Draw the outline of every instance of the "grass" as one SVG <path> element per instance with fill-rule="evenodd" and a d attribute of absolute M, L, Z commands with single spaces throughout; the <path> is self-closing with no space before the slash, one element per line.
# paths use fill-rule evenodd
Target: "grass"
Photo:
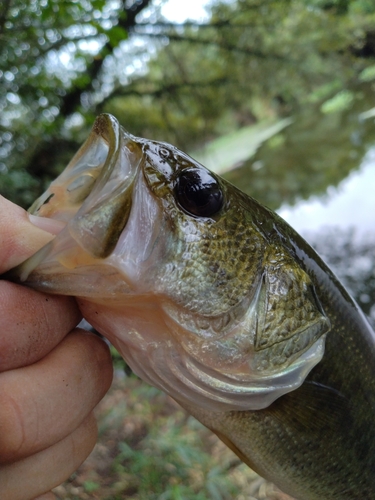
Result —
<path fill-rule="evenodd" d="M 196 500 L 290 500 L 290 498 L 265 481 L 241 462 L 219 439 L 183 410 L 169 397 L 144 383 L 134 376 L 124 377 L 117 372 L 112 388 L 96 409 L 99 426 L 99 440 L 92 454 L 74 475 L 66 482 L 53 490 L 59 500 Z"/>

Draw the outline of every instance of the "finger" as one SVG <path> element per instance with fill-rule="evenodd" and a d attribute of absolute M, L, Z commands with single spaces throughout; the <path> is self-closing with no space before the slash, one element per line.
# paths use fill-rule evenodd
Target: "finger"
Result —
<path fill-rule="evenodd" d="M 70 476 L 81 464 L 91 452 L 95 444 L 97 436 L 97 428 L 94 416 L 90 414 L 78 428 L 58 443 L 36 454 L 14 463 L 0 467 L 1 498 L 15 500 L 32 500 L 60 484 Z"/>
<path fill-rule="evenodd" d="M 56 442 L 64 438 L 76 429 L 102 398 L 110 386 L 112 378 L 112 365 L 108 347 L 102 340 L 93 334 L 78 329 L 70 334 L 49 354 L 38 363 L 22 368 L 5 372 L 0 375 L 0 463 L 8 463 L 33 454 L 52 445 Z"/>
<path fill-rule="evenodd" d="M 54 296 L 35 291 L 6 281 L 0 281 L 0 316 L 1 320 L 0 339 L 0 372 L 31 364 L 41 359 L 51 351 L 80 321 L 81 315 L 75 300 L 69 297 Z"/>
<path fill-rule="evenodd" d="M 0 267 L 0 274 L 1 274 L 17 265 L 34 253 L 53 238 L 52 234 L 39 228 L 32 224 L 26 211 L 0 196 L 0 218 L 1 240 Z"/>

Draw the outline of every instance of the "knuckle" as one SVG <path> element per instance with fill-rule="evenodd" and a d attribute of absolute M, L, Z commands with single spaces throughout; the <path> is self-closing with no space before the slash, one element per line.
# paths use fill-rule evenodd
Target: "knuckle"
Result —
<path fill-rule="evenodd" d="M 16 400 L 8 393 L 5 392 L 0 394 L 0 463 L 9 462 L 18 457 L 25 444 L 25 435 L 24 422 L 22 416 L 22 412 Z"/>
<path fill-rule="evenodd" d="M 87 366 L 95 386 L 102 396 L 103 396 L 111 384 L 113 375 L 112 359 L 109 348 L 106 342 L 97 335 L 82 330 L 78 330 L 77 333 L 84 336 L 83 342 L 86 349 L 85 355 Z"/>

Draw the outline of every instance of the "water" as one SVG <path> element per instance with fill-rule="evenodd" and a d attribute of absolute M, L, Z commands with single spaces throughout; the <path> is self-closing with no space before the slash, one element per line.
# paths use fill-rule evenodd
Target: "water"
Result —
<path fill-rule="evenodd" d="M 299 232 L 304 235 L 331 227 L 343 230 L 354 229 L 356 236 L 361 239 L 368 238 L 375 234 L 375 146 L 368 151 L 361 163 L 359 170 L 352 172 L 337 186 L 328 186 L 326 195 L 320 197 L 312 196 L 307 200 L 299 201 L 293 206 L 284 203 L 276 212 Z"/>
<path fill-rule="evenodd" d="M 359 117 L 373 106 L 375 93 L 371 85 L 364 85 L 352 90 L 355 97 L 348 108 L 329 113 L 322 113 L 320 104 L 307 107 L 294 116 L 294 122 L 261 146 L 256 155 L 247 161 L 239 168 L 226 174 L 226 178 L 235 184 L 262 203 L 275 210 L 281 209 L 284 216 L 292 217 L 297 225 L 301 222 L 296 214 L 300 211 L 305 215 L 314 212 L 317 219 L 323 222 L 328 221 L 332 213 L 332 222 L 341 225 L 358 224 L 357 209 L 368 221 L 363 223 L 369 226 L 367 213 L 375 213 L 375 198 L 370 189 L 374 185 L 374 175 L 375 122 L 374 117 L 364 120 Z M 314 222 L 312 227 L 318 229 L 318 222 Z"/>
<path fill-rule="evenodd" d="M 347 108 L 328 113 L 323 112 L 320 104 L 308 107 L 296 115 L 293 124 L 266 142 L 258 151 L 256 155 L 245 162 L 241 167 L 227 173 L 225 177 L 262 203 L 276 211 L 316 249 L 349 290 L 375 326 L 375 123 L 373 113 L 363 114 L 374 107 L 375 84 L 365 84 L 352 89 L 354 98 Z"/>

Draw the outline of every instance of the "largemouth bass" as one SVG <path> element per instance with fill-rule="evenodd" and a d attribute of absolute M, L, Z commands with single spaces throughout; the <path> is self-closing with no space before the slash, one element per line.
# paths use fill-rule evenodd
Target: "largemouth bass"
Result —
<path fill-rule="evenodd" d="M 39 290 L 76 296 L 85 318 L 114 344 L 134 371 L 147 382 L 165 391 L 220 438 L 245 462 L 257 472 L 299 500 L 375 499 L 375 342 L 373 333 L 356 305 L 332 273 L 306 242 L 279 217 L 171 145 L 135 137 L 126 132 L 111 115 L 101 115 L 96 121 L 90 136 L 64 171 L 30 209 L 33 214 L 56 220 L 56 238 L 7 276 Z"/>

